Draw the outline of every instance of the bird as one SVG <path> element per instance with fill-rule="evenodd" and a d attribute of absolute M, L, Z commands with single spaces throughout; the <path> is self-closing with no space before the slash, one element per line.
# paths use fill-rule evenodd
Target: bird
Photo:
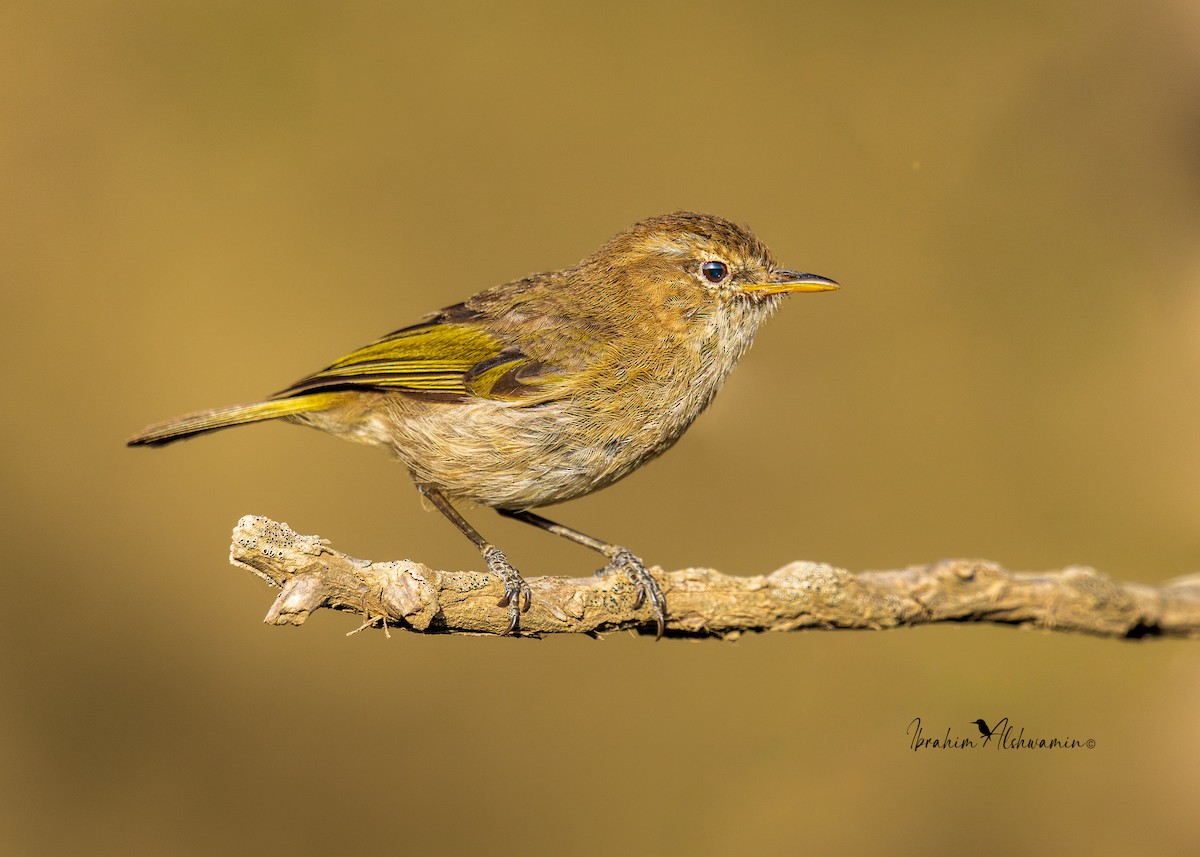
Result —
<path fill-rule="evenodd" d="M 992 737 L 994 730 L 988 727 L 987 723 L 982 719 L 977 719 L 972 723 L 976 725 L 982 737 L 989 740 Z"/>
<path fill-rule="evenodd" d="M 419 492 L 478 548 L 488 568 L 504 582 L 498 606 L 508 608 L 506 634 L 518 634 L 521 614 L 530 608 L 532 590 L 504 554 L 462 515 L 455 504 L 474 503 L 572 541 L 606 556 L 605 572 L 624 571 L 636 588 L 636 610 L 651 601 L 658 638 L 664 634 L 668 615 L 662 590 L 641 559 L 626 548 L 550 521 L 531 510 L 567 501 L 611 485 L 669 449 L 710 403 L 765 321 L 788 294 L 835 290 L 840 284 L 828 278 L 781 267 L 766 246 L 749 228 L 710 214 L 680 211 L 644 219 L 621 231 L 576 265 L 557 271 L 534 274 L 487 289 L 352 352 L 264 400 L 190 414 L 150 426 L 126 440 L 129 446 L 156 446 L 234 426 L 276 419 L 320 429 L 334 436 L 384 449 L 406 467 Z"/>

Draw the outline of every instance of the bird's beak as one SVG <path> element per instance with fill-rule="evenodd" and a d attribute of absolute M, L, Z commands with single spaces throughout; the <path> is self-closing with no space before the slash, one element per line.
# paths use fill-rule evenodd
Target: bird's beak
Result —
<path fill-rule="evenodd" d="M 788 270 L 774 270 L 764 283 L 751 284 L 743 287 L 745 291 L 755 294 L 762 295 L 780 294 L 795 292 L 818 292 L 835 290 L 840 287 L 838 283 L 830 279 L 816 275 Z"/>

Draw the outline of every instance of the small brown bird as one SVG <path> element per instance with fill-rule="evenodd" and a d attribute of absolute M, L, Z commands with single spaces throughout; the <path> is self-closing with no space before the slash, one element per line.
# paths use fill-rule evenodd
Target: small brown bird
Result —
<path fill-rule="evenodd" d="M 650 598 L 661 637 L 667 620 L 663 593 L 642 562 L 628 550 L 550 521 L 528 510 L 575 498 L 613 483 L 669 448 L 711 401 L 759 329 L 786 293 L 827 291 L 839 287 L 831 279 L 779 268 L 767 247 L 747 229 L 715 216 L 682 211 L 637 222 L 572 268 L 530 276 L 489 289 L 351 353 L 262 402 L 196 413 L 149 427 L 127 441 L 129 445 L 157 445 L 235 425 L 280 418 L 388 450 L 407 467 L 418 489 L 479 548 L 490 570 L 502 578 L 511 634 L 532 599 L 529 587 L 499 549 L 490 543 L 450 504 L 453 499 L 474 502 L 596 550 L 608 558 L 607 570 L 624 570 L 639 588 L 638 607 Z"/>

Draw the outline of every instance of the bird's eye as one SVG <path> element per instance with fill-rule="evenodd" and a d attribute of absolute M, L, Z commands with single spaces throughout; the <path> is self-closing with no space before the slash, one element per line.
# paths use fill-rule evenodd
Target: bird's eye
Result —
<path fill-rule="evenodd" d="M 729 274 L 727 265 L 723 262 L 714 260 L 705 262 L 701 265 L 701 272 L 708 281 L 715 284 L 722 282 L 728 278 Z"/>

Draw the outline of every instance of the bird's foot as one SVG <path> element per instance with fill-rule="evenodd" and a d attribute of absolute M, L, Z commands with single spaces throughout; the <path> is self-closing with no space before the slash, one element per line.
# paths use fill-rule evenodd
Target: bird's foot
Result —
<path fill-rule="evenodd" d="M 488 546 L 482 553 L 490 571 L 500 577 L 504 584 L 504 593 L 498 602 L 498 606 L 509 607 L 509 625 L 503 634 L 512 635 L 517 631 L 521 612 L 527 611 L 531 603 L 531 589 L 515 568 L 511 565 L 502 551 L 494 546 Z"/>
<path fill-rule="evenodd" d="M 650 574 L 642 560 L 623 547 L 611 546 L 605 553 L 609 561 L 607 567 L 600 570 L 597 574 L 605 575 L 612 571 L 623 570 L 630 578 L 637 592 L 634 608 L 639 610 L 649 598 L 657 625 L 656 639 L 661 639 L 665 631 L 666 619 L 665 597 L 656 579 Z"/>

